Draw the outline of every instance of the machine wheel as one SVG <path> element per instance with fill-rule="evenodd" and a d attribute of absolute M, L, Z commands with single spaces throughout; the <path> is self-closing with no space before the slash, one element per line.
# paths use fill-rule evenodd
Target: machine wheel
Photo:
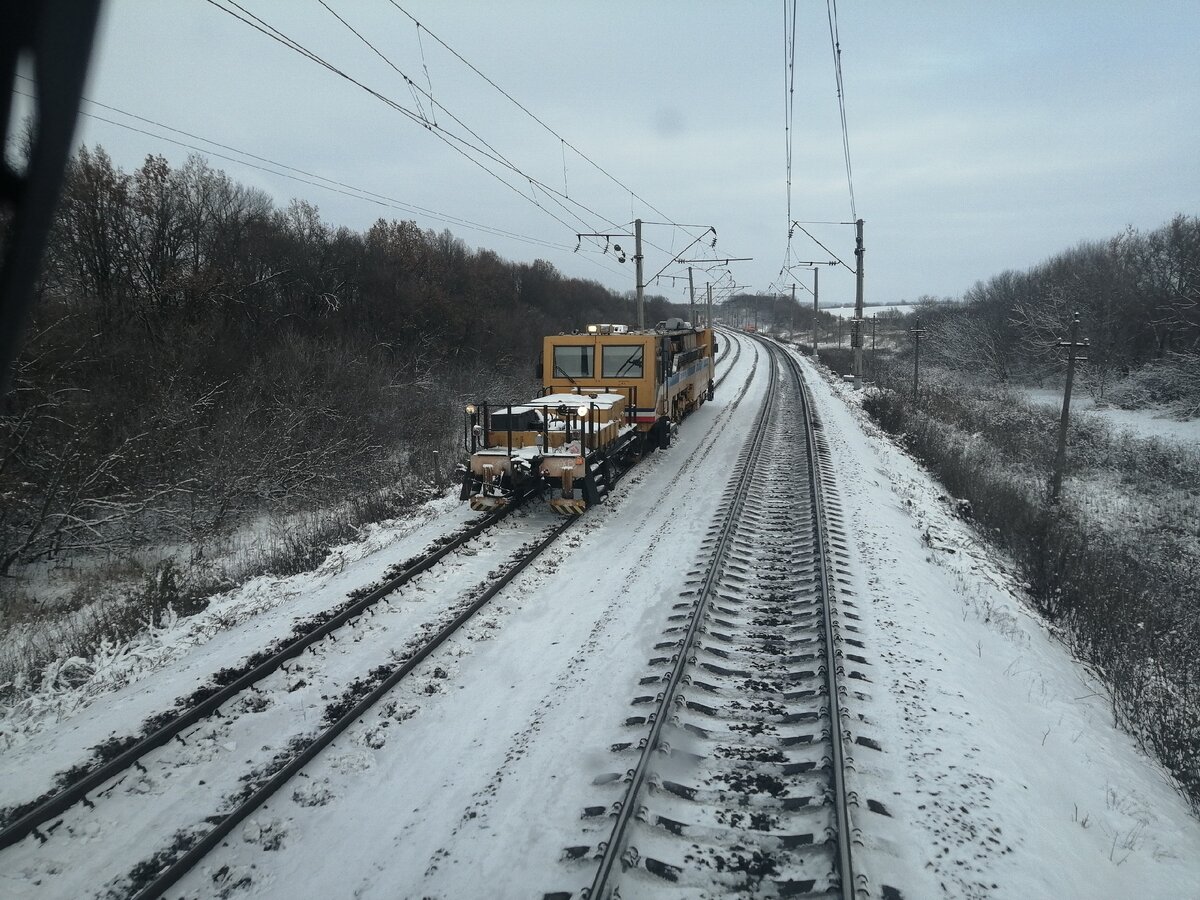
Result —
<path fill-rule="evenodd" d="M 670 420 L 664 417 L 657 422 L 655 428 L 657 431 L 657 445 L 659 449 L 669 449 L 671 441 L 671 424 Z"/>
<path fill-rule="evenodd" d="M 466 500 L 473 494 L 478 492 L 483 483 L 468 470 L 463 473 L 460 494 L 460 500 Z"/>

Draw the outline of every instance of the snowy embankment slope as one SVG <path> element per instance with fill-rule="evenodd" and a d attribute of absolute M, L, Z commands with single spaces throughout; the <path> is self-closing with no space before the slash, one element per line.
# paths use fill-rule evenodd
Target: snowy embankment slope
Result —
<path fill-rule="evenodd" d="M 377 711 L 348 732 L 170 893 L 188 897 L 524 897 L 578 889 L 591 878 L 585 862 L 563 861 L 563 847 L 597 842 L 580 818 L 582 808 L 607 802 L 603 778 L 622 771 L 626 760 L 608 747 L 637 734 L 623 727 L 640 683 L 689 572 L 699 564 L 706 530 L 763 393 L 765 371 L 756 372 L 741 403 L 733 402 L 760 356 L 746 338 L 744 350 L 716 398 L 682 426 L 676 446 L 639 464 L 603 507 L 589 511 L 548 559 L 533 565 L 488 607 L 482 619 L 432 658 Z M 1028 609 L 1002 560 L 983 548 L 918 467 L 865 420 L 852 393 L 806 369 L 829 445 L 852 554 L 854 598 L 872 679 L 852 705 L 852 731 L 882 748 L 854 747 L 864 867 L 875 885 L 892 884 L 909 900 L 931 897 L 1059 898 L 1200 897 L 1200 825 L 1161 773 L 1111 722 L 1102 688 L 1081 669 Z M 0 757 L 4 797 L 24 799 L 92 741 L 126 731 L 218 670 L 289 630 L 296 618 L 329 606 L 469 517 L 464 506 L 440 507 L 419 523 L 378 535 L 372 554 L 348 547 L 341 565 L 307 576 L 258 584 L 219 602 L 203 638 L 184 631 L 158 638 L 168 648 L 142 669 L 141 680 L 108 694 L 95 690 L 83 710 L 69 703 L 33 724 Z M 20 871 L 0 866 L 0 896 L 65 897 L 35 883 L 40 873 L 62 866 L 89 869 L 89 830 L 121 830 L 142 847 L 138 821 L 105 821 L 80 809 L 81 839 L 56 843 Z M 266 716 L 236 744 L 214 732 L 208 763 L 241 767 L 250 749 L 278 743 Z M 297 726 L 319 715 L 321 704 L 281 685 L 264 691 L 274 708 L 291 710 Z M 436 590 L 397 595 L 389 620 L 442 600 Z M 168 772 L 176 789 L 198 775 L 191 763 Z M 454 564 L 484 578 L 487 569 L 468 553 Z M 367 644 L 342 640 L 328 653 L 348 657 Z M 151 780 L 169 783 L 148 759 Z"/>
<path fill-rule="evenodd" d="M 906 897 L 1103 898 L 1145 897 L 1164 898 L 1200 897 L 1200 826 L 1161 768 L 1139 751 L 1131 738 L 1114 727 L 1103 686 L 1074 660 L 1021 598 L 1021 589 L 1001 557 L 983 546 L 969 525 L 956 518 L 940 487 L 866 419 L 851 388 L 824 380 L 805 364 L 833 454 L 833 464 L 857 556 L 855 579 L 866 643 L 877 658 L 869 702 L 856 709 L 869 719 L 861 731 L 881 743 L 883 751 L 856 750 L 862 793 L 884 802 L 892 816 L 859 815 L 876 878 L 900 887 Z"/>

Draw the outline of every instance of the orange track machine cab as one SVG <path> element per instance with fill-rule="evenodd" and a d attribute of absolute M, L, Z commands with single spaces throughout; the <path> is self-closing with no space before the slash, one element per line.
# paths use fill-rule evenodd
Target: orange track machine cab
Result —
<path fill-rule="evenodd" d="M 645 453 L 669 446 L 675 425 L 713 395 L 714 356 L 717 349 L 713 331 L 672 318 L 652 330 L 632 331 L 621 325 L 590 325 L 586 332 L 545 337 L 541 365 L 543 396 L 517 404 L 474 404 L 468 407 L 470 460 L 464 468 L 462 494 L 476 510 L 493 509 L 540 490 L 555 511 L 572 516 L 603 500 L 620 474 Z"/>

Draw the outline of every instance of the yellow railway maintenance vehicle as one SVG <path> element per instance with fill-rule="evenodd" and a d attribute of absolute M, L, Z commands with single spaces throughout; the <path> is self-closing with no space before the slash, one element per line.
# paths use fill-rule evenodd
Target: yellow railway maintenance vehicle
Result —
<path fill-rule="evenodd" d="M 471 460 L 463 473 L 462 499 L 468 499 L 475 510 L 492 510 L 539 490 L 556 512 L 573 516 L 602 501 L 619 476 L 646 453 L 669 446 L 676 426 L 683 418 L 713 396 L 716 344 L 712 328 L 699 328 L 673 318 L 651 330 L 633 331 L 622 325 L 589 325 L 586 332 L 545 337 L 540 368 L 543 392 L 540 397 L 518 404 L 468 406 Z"/>

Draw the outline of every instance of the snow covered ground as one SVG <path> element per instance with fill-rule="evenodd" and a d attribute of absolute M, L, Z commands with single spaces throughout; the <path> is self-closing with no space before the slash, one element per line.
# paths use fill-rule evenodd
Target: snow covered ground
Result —
<path fill-rule="evenodd" d="M 896 312 L 902 315 L 910 313 L 916 306 L 909 304 L 895 304 L 897 305 L 864 306 L 864 317 L 869 320 L 873 315 L 881 316 L 885 313 Z M 830 307 L 821 306 L 821 311 L 826 312 L 841 318 L 853 318 L 855 310 L 853 303 L 846 306 Z"/>
<path fill-rule="evenodd" d="M 1180 421 L 1154 409 L 1128 410 L 1096 404 L 1095 400 L 1083 390 L 1075 389 L 1072 394 L 1071 405 L 1072 415 L 1081 414 L 1099 417 L 1117 430 L 1130 432 L 1141 438 L 1152 438 L 1182 444 L 1193 449 L 1200 448 L 1200 418 Z M 1063 389 L 1037 388 L 1026 388 L 1021 390 L 1034 402 L 1061 410 L 1063 397 Z"/>
<path fill-rule="evenodd" d="M 764 391 L 766 357 L 747 339 L 716 399 L 683 424 L 676 447 L 650 457 L 625 479 L 607 504 L 586 514 L 552 555 L 527 569 L 468 630 L 432 657 L 375 713 L 350 730 L 171 893 L 172 897 L 525 897 L 581 889 L 591 878 L 587 862 L 568 859 L 563 849 L 603 839 L 580 811 L 611 800 L 606 778 L 625 769 L 625 759 L 608 748 L 639 735 L 624 724 L 687 573 L 696 568 L 716 503 Z M 827 383 L 804 362 L 827 439 L 851 551 L 846 600 L 855 604 L 870 678 L 850 701 L 863 866 L 874 886 L 891 885 L 907 900 L 930 897 L 1031 898 L 1200 897 L 1200 825 L 1162 771 L 1112 724 L 1103 687 L 1069 656 L 1027 605 L 1004 560 L 984 547 L 926 475 L 867 421 L 845 385 Z M 0 720 L 9 737 L 0 755 L 0 803 L 32 798 L 100 739 L 137 730 L 143 718 L 193 690 L 209 674 L 289 632 L 295 621 L 331 605 L 473 516 L 464 506 L 437 500 L 415 521 L 378 528 L 366 545 L 344 548 L 316 573 L 288 579 L 260 579 L 220 600 L 208 611 L 117 652 L 84 687 L 48 690 Z M 322 698 L 281 681 L 264 689 L 265 711 L 242 714 L 236 741 L 216 722 L 196 729 L 204 753 L 148 759 L 146 777 L 116 787 L 130 802 L 76 811 L 45 847 L 30 839 L 0 855 L 0 896 L 85 897 L 111 877 L 95 851 L 126 845 L 152 851 L 167 839 L 137 820 L 134 793 L 176 790 L 179 821 L 214 811 L 182 787 L 216 766 L 233 769 L 320 717 Z M 370 668 L 406 635 L 402 625 L 446 604 L 435 576 L 392 599 L 396 613 L 364 621 L 362 635 L 323 652 Z M 455 580 L 482 578 L 496 558 L 482 549 L 454 556 Z M 536 513 L 512 523 L 508 541 L 544 525 Z"/>
<path fill-rule="evenodd" d="M 852 536 L 856 535 L 859 592 L 868 644 L 878 655 L 879 673 L 861 710 L 868 720 L 861 728 L 884 747 L 879 755 L 856 754 L 862 776 L 893 815 L 860 818 L 877 877 L 899 887 L 906 897 L 960 897 L 1049 898 L 1200 897 L 1200 825 L 1161 768 L 1139 751 L 1131 738 L 1113 727 L 1103 686 L 1073 659 L 1026 603 L 1005 559 L 983 546 L 968 524 L 955 517 L 944 493 L 859 410 L 853 390 L 813 375 L 810 381 L 822 409 Z"/>

